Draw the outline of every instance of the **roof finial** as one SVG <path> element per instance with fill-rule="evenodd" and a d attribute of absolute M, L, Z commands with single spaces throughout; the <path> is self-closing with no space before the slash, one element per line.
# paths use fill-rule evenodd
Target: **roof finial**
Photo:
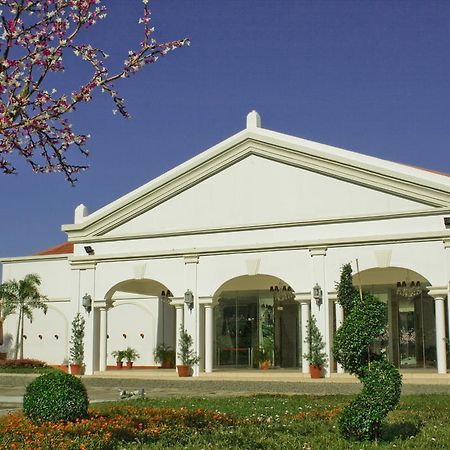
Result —
<path fill-rule="evenodd" d="M 260 128 L 261 126 L 261 118 L 259 114 L 254 110 L 247 114 L 247 128 L 249 129 L 256 128 Z"/>

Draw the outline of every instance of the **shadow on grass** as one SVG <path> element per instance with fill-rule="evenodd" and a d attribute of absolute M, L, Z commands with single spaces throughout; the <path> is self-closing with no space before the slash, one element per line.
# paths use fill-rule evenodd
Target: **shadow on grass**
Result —
<path fill-rule="evenodd" d="M 393 441 L 397 439 L 404 440 L 409 439 L 413 436 L 416 436 L 422 428 L 422 424 L 418 422 L 408 422 L 401 421 L 397 422 L 384 424 L 382 429 L 381 438 L 382 441 L 389 442 Z"/>

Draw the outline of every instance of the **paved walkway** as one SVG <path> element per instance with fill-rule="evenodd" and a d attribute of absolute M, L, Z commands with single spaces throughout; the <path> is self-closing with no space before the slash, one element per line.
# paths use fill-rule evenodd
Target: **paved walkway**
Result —
<path fill-rule="evenodd" d="M 178 378 L 174 369 L 156 369 L 148 370 L 136 369 L 128 370 L 124 369 L 110 371 L 81 377 L 87 388 L 91 402 L 119 400 L 119 390 L 144 389 L 146 398 L 192 396 L 220 396 L 249 395 L 262 393 L 281 394 L 309 394 L 314 395 L 337 394 L 354 394 L 360 391 L 360 383 L 355 377 L 345 374 L 333 374 L 330 378 L 315 380 L 297 370 L 275 370 L 263 371 L 255 370 L 233 371 L 220 371 L 209 374 L 202 373 L 199 377 L 187 378 Z M 414 394 L 450 394 L 450 374 L 439 375 L 431 371 L 403 371 L 403 395 Z M 37 376 L 33 374 L 0 374 L 0 415 L 12 409 L 18 409 L 21 405 L 26 385 Z"/>

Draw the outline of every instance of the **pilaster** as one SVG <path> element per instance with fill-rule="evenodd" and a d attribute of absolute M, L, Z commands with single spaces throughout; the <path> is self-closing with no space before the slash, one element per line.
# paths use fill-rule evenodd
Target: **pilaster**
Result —
<path fill-rule="evenodd" d="M 311 290 L 311 314 L 316 318 L 318 327 L 321 333 L 325 343 L 325 351 L 328 357 L 328 363 L 324 366 L 325 377 L 330 377 L 330 371 L 329 367 L 331 354 L 330 329 L 330 320 L 328 298 L 328 294 L 326 288 L 326 266 L 325 261 L 327 249 L 323 247 L 318 247 L 309 249 L 312 263 L 311 266 L 312 283 Z M 317 283 L 322 290 L 322 296 L 321 303 L 313 299 L 313 286 Z"/>

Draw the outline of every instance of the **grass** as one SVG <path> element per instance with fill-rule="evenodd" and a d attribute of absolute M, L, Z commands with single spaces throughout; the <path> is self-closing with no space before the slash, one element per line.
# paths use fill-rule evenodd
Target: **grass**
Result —
<path fill-rule="evenodd" d="M 450 449 L 450 395 L 422 395 L 402 397 L 399 407 L 389 415 L 383 430 L 382 438 L 377 442 L 350 442 L 340 439 L 337 430 L 337 414 L 351 400 L 350 396 L 310 396 L 258 395 L 256 396 L 162 399 L 127 401 L 95 405 L 91 411 L 92 417 L 74 424 L 48 425 L 30 425 L 23 417 L 17 416 L 3 419 L 0 423 L 0 448 L 91 449 L 246 449 L 325 449 L 330 450 L 351 449 Z"/>

